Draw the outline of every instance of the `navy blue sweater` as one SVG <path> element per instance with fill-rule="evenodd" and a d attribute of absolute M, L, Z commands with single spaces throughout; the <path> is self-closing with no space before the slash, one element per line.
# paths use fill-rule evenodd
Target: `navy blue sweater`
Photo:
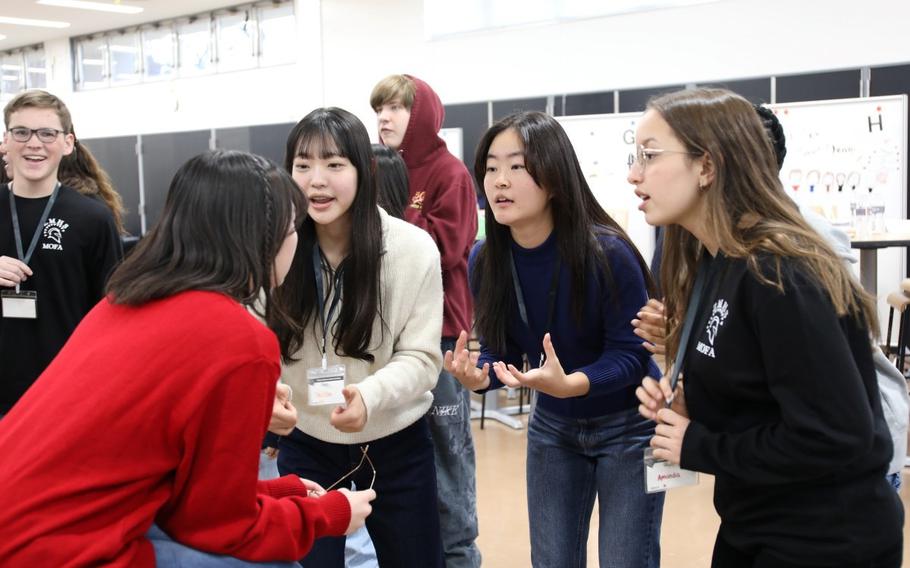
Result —
<path fill-rule="evenodd" d="M 603 235 L 598 238 L 610 265 L 614 287 L 602 285 L 606 276 L 591 272 L 586 279 L 586 295 L 581 326 L 573 317 L 570 268 L 567 262 L 561 262 L 551 336 L 555 351 L 566 374 L 581 371 L 590 379 L 590 390 L 586 396 L 560 399 L 539 392 L 538 404 L 547 411 L 571 418 L 591 418 L 638 406 L 634 391 L 645 375 L 660 377 L 660 371 L 633 331 L 631 321 L 648 299 L 643 275 L 633 250 L 618 237 Z M 480 337 L 481 354 L 477 367 L 500 360 L 521 368 L 522 354 L 526 354 L 534 367 L 539 361 L 549 305 L 548 296 L 558 253 L 555 230 L 541 246 L 531 249 L 525 249 L 512 242 L 512 251 L 526 306 L 530 330 L 522 322 L 517 309 L 513 309 L 508 327 L 506 353 L 494 353 Z M 469 272 L 472 283 L 477 254 L 484 243 L 479 241 L 472 250 L 469 260 Z M 491 389 L 504 386 L 490 369 Z M 472 286 L 475 299 L 478 291 Z"/>

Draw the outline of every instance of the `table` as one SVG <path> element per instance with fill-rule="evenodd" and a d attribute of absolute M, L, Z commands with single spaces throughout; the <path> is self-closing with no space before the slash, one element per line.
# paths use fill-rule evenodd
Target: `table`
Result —
<path fill-rule="evenodd" d="M 902 232 L 876 233 L 851 240 L 851 247 L 860 250 L 860 277 L 861 283 L 866 291 L 877 296 L 877 253 L 879 249 L 893 247 L 910 247 L 910 232 Z"/>

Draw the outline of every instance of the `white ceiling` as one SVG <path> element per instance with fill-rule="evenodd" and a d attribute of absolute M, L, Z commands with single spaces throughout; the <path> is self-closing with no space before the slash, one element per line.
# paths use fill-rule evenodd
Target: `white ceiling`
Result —
<path fill-rule="evenodd" d="M 99 2 L 137 6 L 144 8 L 143 12 L 136 14 L 122 14 L 39 5 L 33 0 L 0 0 L 0 16 L 63 21 L 71 23 L 70 27 L 57 29 L 15 25 L 0 23 L 0 34 L 7 37 L 0 41 L 0 51 L 59 38 L 81 35 L 142 24 L 185 15 L 189 15 L 225 7 L 251 3 L 251 0 L 93 0 Z"/>

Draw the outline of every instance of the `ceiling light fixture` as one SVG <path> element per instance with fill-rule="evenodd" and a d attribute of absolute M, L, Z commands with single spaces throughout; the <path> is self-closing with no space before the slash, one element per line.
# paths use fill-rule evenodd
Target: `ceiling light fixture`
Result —
<path fill-rule="evenodd" d="M 142 7 L 91 1 L 79 0 L 37 0 L 36 3 L 42 5 L 59 7 L 101 11 L 124 14 L 135 14 L 145 11 Z"/>
<path fill-rule="evenodd" d="M 0 16 L 0 24 L 4 24 L 51 28 L 66 28 L 71 26 L 69 22 L 46 20 L 32 19 Z"/>

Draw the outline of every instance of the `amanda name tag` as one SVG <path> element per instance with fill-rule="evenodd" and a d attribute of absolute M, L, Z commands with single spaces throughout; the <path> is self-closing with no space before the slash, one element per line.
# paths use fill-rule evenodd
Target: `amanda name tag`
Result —
<path fill-rule="evenodd" d="M 0 292 L 0 300 L 2 300 L 2 317 L 7 318 L 32 319 L 37 319 L 37 292 L 33 291 L 24 291 L 4 290 Z"/>
<path fill-rule="evenodd" d="M 307 369 L 308 393 L 308 404 L 313 405 L 345 405 L 345 399 L 342 391 L 345 385 L 345 365 L 335 365 L 324 368 L 320 367 Z"/>
<path fill-rule="evenodd" d="M 647 493 L 655 493 L 678 487 L 694 485 L 698 484 L 698 476 L 697 472 L 683 469 L 679 466 L 654 457 L 652 448 L 646 448 L 644 454 L 645 488 Z"/>

